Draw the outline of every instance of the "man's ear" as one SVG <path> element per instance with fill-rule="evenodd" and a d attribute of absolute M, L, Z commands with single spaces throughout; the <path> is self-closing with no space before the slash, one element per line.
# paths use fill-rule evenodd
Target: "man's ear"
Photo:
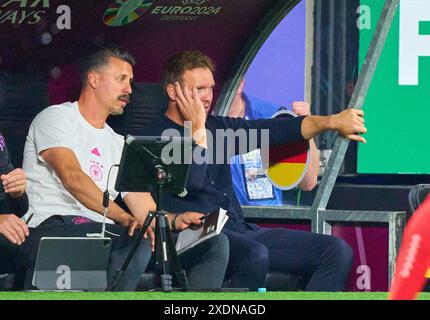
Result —
<path fill-rule="evenodd" d="M 176 90 L 174 85 L 173 84 L 169 84 L 166 86 L 166 90 L 169 100 L 174 101 L 176 101 Z"/>
<path fill-rule="evenodd" d="M 93 72 L 89 72 L 87 76 L 87 82 L 90 87 L 94 89 L 97 87 L 99 81 L 99 77 L 97 73 Z"/>

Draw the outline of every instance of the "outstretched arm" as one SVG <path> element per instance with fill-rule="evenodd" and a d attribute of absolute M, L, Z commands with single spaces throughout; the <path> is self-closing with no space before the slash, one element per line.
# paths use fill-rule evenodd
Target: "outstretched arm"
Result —
<path fill-rule="evenodd" d="M 328 116 L 308 116 L 303 119 L 301 129 L 302 136 L 307 140 L 314 138 L 319 133 L 329 130 L 336 130 L 342 135 L 352 140 L 365 143 L 366 141 L 360 134 L 368 132 L 364 125 L 364 111 L 357 109 L 347 109 L 337 114 Z"/>

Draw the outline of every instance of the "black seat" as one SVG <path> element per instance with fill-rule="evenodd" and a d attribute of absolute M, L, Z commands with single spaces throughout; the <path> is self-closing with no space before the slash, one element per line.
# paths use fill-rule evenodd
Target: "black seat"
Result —
<path fill-rule="evenodd" d="M 0 277 L 0 291 L 9 291 L 14 290 L 14 284 L 15 276 L 12 272 L 12 274 L 1 274 Z"/>
<path fill-rule="evenodd" d="M 269 271 L 266 276 L 265 283 L 265 288 L 269 291 L 295 291 L 302 287 L 304 280 L 299 276 L 294 274 L 290 274 L 273 271 Z M 141 280 L 139 284 L 138 290 L 142 291 L 159 290 L 161 289 L 160 273 L 151 271 L 152 272 L 145 272 L 142 276 Z M 225 288 L 231 288 L 229 281 L 226 281 L 223 286 Z"/>
<path fill-rule="evenodd" d="M 421 204 L 430 193 L 430 184 L 417 184 L 412 187 L 409 192 L 408 199 L 411 212 L 414 212 Z"/>

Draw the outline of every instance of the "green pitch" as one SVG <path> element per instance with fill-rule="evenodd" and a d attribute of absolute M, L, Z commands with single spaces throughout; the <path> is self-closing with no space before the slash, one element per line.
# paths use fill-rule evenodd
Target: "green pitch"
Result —
<path fill-rule="evenodd" d="M 121 293 L 103 292 L 0 292 L 0 300 L 386 300 L 388 295 L 386 292 L 351 292 L 339 293 L 293 292 L 273 292 L 259 293 L 255 292 L 245 293 L 241 293 L 189 292 L 185 293 L 179 292 L 166 293 L 160 292 L 125 292 Z M 418 299 L 430 300 L 430 293 L 422 293 Z"/>

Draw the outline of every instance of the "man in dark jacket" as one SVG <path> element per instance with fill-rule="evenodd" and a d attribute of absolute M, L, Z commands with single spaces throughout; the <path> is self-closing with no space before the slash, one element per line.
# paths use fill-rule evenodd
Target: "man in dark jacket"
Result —
<path fill-rule="evenodd" d="M 25 222 L 20 218 L 25 214 L 28 209 L 28 199 L 25 192 L 26 184 L 26 176 L 23 170 L 19 168 L 14 168 L 10 160 L 10 155 L 3 135 L 0 132 L 0 178 L 1 182 L 0 187 L 0 274 L 11 273 L 15 272 L 16 268 L 16 256 L 19 246 L 25 242 L 26 238 L 29 234 L 29 230 Z"/>
<path fill-rule="evenodd" d="M 233 287 L 246 287 L 254 290 L 263 286 L 266 275 L 269 269 L 283 272 L 300 274 L 309 279 L 306 290 L 313 291 L 340 291 L 344 288 L 352 263 L 352 250 L 341 238 L 282 228 L 264 228 L 257 225 L 245 222 L 244 216 L 233 189 L 232 184 L 229 161 L 233 155 L 246 153 L 257 148 L 264 149 L 270 145 L 307 140 L 326 130 L 334 130 L 352 140 L 366 142 L 360 134 L 366 132 L 362 110 L 350 109 L 331 116 L 309 116 L 290 119 L 270 119 L 252 120 L 207 115 L 211 107 L 215 83 L 213 75 L 214 65 L 210 58 L 198 51 L 185 51 L 173 55 L 165 64 L 163 72 L 163 80 L 168 99 L 168 107 L 164 116 L 158 121 L 136 133 L 146 135 L 184 135 L 188 129 L 198 145 L 193 158 L 194 162 L 190 170 L 187 188 L 189 194 L 183 198 L 168 193 L 164 202 L 167 210 L 185 211 L 190 210 L 209 213 L 221 207 L 227 211 L 229 218 L 223 231 L 228 236 L 230 245 L 230 256 L 227 274 Z M 246 142 L 242 143 L 236 138 L 245 132 Z"/>

